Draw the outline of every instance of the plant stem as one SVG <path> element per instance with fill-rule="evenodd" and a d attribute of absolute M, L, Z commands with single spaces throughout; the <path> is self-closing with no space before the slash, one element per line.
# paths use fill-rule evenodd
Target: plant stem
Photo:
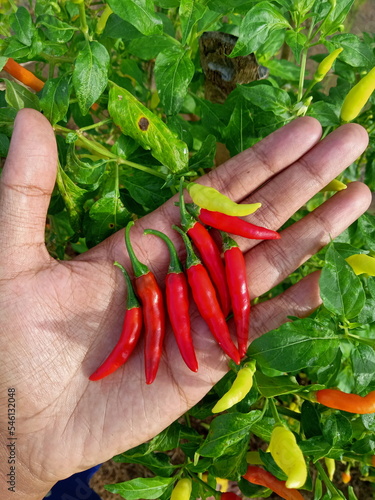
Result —
<path fill-rule="evenodd" d="M 301 101 L 303 93 L 304 84 L 304 80 L 306 67 L 307 57 L 308 47 L 307 47 L 303 49 L 301 59 L 301 65 L 300 72 L 299 85 L 298 92 L 297 101 Z"/>
<path fill-rule="evenodd" d="M 279 416 L 278 411 L 275 404 L 274 400 L 271 396 L 271 398 L 267 398 L 268 401 L 271 409 L 272 414 L 277 424 L 283 425 L 283 424 Z"/>
<path fill-rule="evenodd" d="M 82 31 L 84 35 L 86 40 L 89 41 L 89 33 L 86 16 L 85 4 L 86 3 L 82 2 L 78 4 L 80 20 L 80 24 L 81 30 Z"/>
<path fill-rule="evenodd" d="M 109 119 L 105 119 L 105 120 L 98 122 L 94 123 L 94 124 L 83 127 L 79 129 L 81 132 L 101 127 L 103 125 L 111 122 L 113 120 Z"/>
<path fill-rule="evenodd" d="M 324 469 L 320 463 L 321 462 L 316 462 L 315 464 L 321 478 L 332 495 L 336 495 L 336 497 L 339 493 L 338 490 L 334 487 L 332 483 L 324 470 Z"/>
<path fill-rule="evenodd" d="M 41 52 L 40 55 L 42 57 L 48 61 L 50 63 L 56 64 L 61 63 L 73 63 L 75 59 L 71 57 L 57 56 L 53 56 L 44 52 Z"/>
<path fill-rule="evenodd" d="M 290 417 L 298 421 L 302 420 L 301 419 L 301 414 L 291 410 L 282 406 L 279 406 L 277 412 Z"/>

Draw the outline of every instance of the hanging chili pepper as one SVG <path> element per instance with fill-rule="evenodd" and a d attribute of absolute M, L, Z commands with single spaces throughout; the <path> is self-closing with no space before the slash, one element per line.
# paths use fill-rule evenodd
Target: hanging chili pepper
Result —
<path fill-rule="evenodd" d="M 96 30 L 95 30 L 98 35 L 102 34 L 106 26 L 109 17 L 113 12 L 109 5 L 106 5 L 106 6 L 98 21 L 96 26 Z"/>
<path fill-rule="evenodd" d="M 348 484 L 351 480 L 350 467 L 349 467 L 345 470 L 347 471 L 342 472 L 341 476 L 343 484 Z"/>
<path fill-rule="evenodd" d="M 16 79 L 27 86 L 38 92 L 44 87 L 44 82 L 38 78 L 31 72 L 15 61 L 11 58 L 9 58 L 3 68 L 7 72 Z"/>
<path fill-rule="evenodd" d="M 375 258 L 369 255 L 363 254 L 356 254 L 350 256 L 346 259 L 347 263 L 351 266 L 356 275 L 363 274 L 367 274 L 371 276 L 375 276 Z"/>
<path fill-rule="evenodd" d="M 194 219 L 191 215 L 187 213 L 183 196 L 183 179 L 181 179 L 180 186 L 180 196 L 179 200 L 181 220 L 181 224 L 184 230 L 193 241 L 198 250 L 203 262 L 207 269 L 217 291 L 219 300 L 225 317 L 229 314 L 231 307 L 229 290 L 227 284 L 224 264 L 221 257 L 220 252 L 215 242 L 205 227 Z"/>
<path fill-rule="evenodd" d="M 171 496 L 171 500 L 189 500 L 190 498 L 191 493 L 192 489 L 192 480 L 189 478 L 183 478 L 179 480 L 178 480 L 172 492 Z"/>
<path fill-rule="evenodd" d="M 349 91 L 344 100 L 341 110 L 341 119 L 346 122 L 349 122 L 355 119 L 367 102 L 375 88 L 375 67 L 366 75 Z"/>
<path fill-rule="evenodd" d="M 185 232 L 176 226 L 172 227 L 182 235 L 187 251 L 186 270 L 188 281 L 192 291 L 194 301 L 196 304 L 200 314 L 207 324 L 215 339 L 224 351 L 236 364 L 240 364 L 240 357 L 237 349 L 231 339 L 229 330 L 222 311 L 219 304 L 214 287 L 206 270 L 199 259 L 194 252 L 190 241 Z"/>
<path fill-rule="evenodd" d="M 150 229 L 146 229 L 143 233 L 155 235 L 159 237 L 167 244 L 170 254 L 170 262 L 168 272 L 165 280 L 167 309 L 171 325 L 181 354 L 187 366 L 194 372 L 198 372 L 198 365 L 191 335 L 189 308 L 188 284 L 175 248 L 171 240 L 163 233 L 159 231 Z"/>
<path fill-rule="evenodd" d="M 130 228 L 134 225 L 134 221 L 130 221 L 127 226 L 125 232 L 125 242 L 132 265 L 135 276 L 135 288 L 143 307 L 143 317 L 145 328 L 145 367 L 146 383 L 151 384 L 155 379 L 158 369 L 162 352 L 163 341 L 165 333 L 165 316 L 163 296 L 160 288 L 153 273 L 142 263 L 138 260 L 131 245 L 130 238 Z"/>
<path fill-rule="evenodd" d="M 270 473 L 263 469 L 254 465 L 250 465 L 247 469 L 247 473 L 242 477 L 251 483 L 259 485 L 270 489 L 278 495 L 285 500 L 303 500 L 303 497 L 300 492 L 294 489 L 287 489 L 285 481 L 280 481 Z"/>
<path fill-rule="evenodd" d="M 250 295 L 248 289 L 247 282 L 246 263 L 242 252 L 236 242 L 225 233 L 222 233 L 226 278 L 228 285 L 233 311 L 239 352 L 241 358 L 245 356 L 247 351 L 250 325 Z"/>
<path fill-rule="evenodd" d="M 226 215 L 217 211 L 216 212 L 201 208 L 194 204 L 186 204 L 186 208 L 192 215 L 203 223 L 209 226 L 223 231 L 250 239 L 264 240 L 275 239 L 280 239 L 280 234 L 275 231 L 249 223 L 235 216 Z"/>
<path fill-rule="evenodd" d="M 316 400 L 321 404 L 330 408 L 336 409 L 356 414 L 364 414 L 375 413 L 375 390 L 363 397 L 355 394 L 351 394 L 343 392 L 337 389 L 323 389 L 316 392 Z"/>
<path fill-rule="evenodd" d="M 318 66 L 313 78 L 316 82 L 320 82 L 325 76 L 328 73 L 339 54 L 343 51 L 343 48 L 338 48 L 324 58 Z"/>
<path fill-rule="evenodd" d="M 325 457 L 324 459 L 328 474 L 329 479 L 332 481 L 334 476 L 336 466 L 335 464 L 335 460 L 331 458 Z"/>
<path fill-rule="evenodd" d="M 213 413 L 216 413 L 224 411 L 230 408 L 239 402 L 242 401 L 249 392 L 252 387 L 253 383 L 253 376 L 256 370 L 256 362 L 253 360 L 244 365 L 243 369 L 240 369 L 229 391 L 224 394 L 215 405 L 212 410 Z"/>
<path fill-rule="evenodd" d="M 136 297 L 128 274 L 125 268 L 117 262 L 113 264 L 120 268 L 126 280 L 127 288 L 126 310 L 120 339 L 112 351 L 106 359 L 89 378 L 92 381 L 97 381 L 111 374 L 127 361 L 136 346 L 140 336 L 142 328 L 142 311 L 139 303 Z"/>
<path fill-rule="evenodd" d="M 267 451 L 270 452 L 277 465 L 284 471 L 288 478 L 285 484 L 287 488 L 300 488 L 305 484 L 307 477 L 307 470 L 305 461 L 302 452 L 297 443 L 293 432 L 281 425 L 276 425 L 272 431 L 270 443 Z"/>
<path fill-rule="evenodd" d="M 238 204 L 234 202 L 226 196 L 222 194 L 214 188 L 195 183 L 188 183 L 187 189 L 194 203 L 199 206 L 199 207 L 229 215 L 236 216 L 245 216 L 254 213 L 257 209 L 261 207 L 261 203 L 247 204 Z"/>

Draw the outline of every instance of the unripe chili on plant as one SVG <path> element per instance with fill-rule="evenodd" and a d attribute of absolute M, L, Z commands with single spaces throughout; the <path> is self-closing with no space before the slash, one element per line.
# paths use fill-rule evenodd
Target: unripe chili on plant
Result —
<path fill-rule="evenodd" d="M 189 478 L 183 478 L 179 480 L 178 480 L 172 492 L 171 496 L 171 500 L 189 500 L 190 498 L 191 493 L 192 489 L 192 480 Z"/>
<path fill-rule="evenodd" d="M 203 223 L 214 228 L 236 235 L 237 235 L 250 239 L 264 240 L 275 239 L 280 239 L 280 234 L 270 229 L 252 224 L 235 216 L 227 215 L 217 211 L 213 211 L 201 208 L 194 204 L 186 204 L 186 207 L 189 212 Z"/>
<path fill-rule="evenodd" d="M 112 351 L 106 359 L 89 378 L 92 382 L 102 379 L 115 371 L 128 360 L 130 356 L 137 344 L 141 333 L 143 321 L 142 318 L 142 311 L 133 289 L 130 278 L 125 268 L 117 262 L 113 264 L 120 268 L 126 280 L 127 288 L 126 310 L 120 339 Z"/>
<path fill-rule="evenodd" d="M 182 227 L 192 240 L 197 248 L 201 258 L 208 271 L 217 291 L 220 304 L 225 317 L 229 314 L 231 307 L 230 295 L 226 280 L 225 267 L 218 248 L 212 237 L 206 228 L 187 213 L 183 196 L 183 179 L 181 179 L 180 186 L 180 194 L 179 199 L 181 222 Z"/>
<path fill-rule="evenodd" d="M 322 60 L 318 66 L 313 78 L 315 81 L 320 82 L 330 70 L 331 69 L 333 64 L 338 56 L 343 50 L 343 48 L 338 48 L 331 53 Z"/>
<path fill-rule="evenodd" d="M 198 365 L 195 353 L 191 334 L 189 310 L 189 299 L 188 284 L 181 264 L 178 258 L 176 250 L 171 240 L 163 233 L 159 231 L 151 229 L 145 229 L 144 234 L 151 234 L 160 238 L 165 242 L 170 253 L 170 262 L 167 275 L 165 279 L 166 295 L 166 300 L 169 319 L 182 357 L 188 367 L 194 372 L 198 372 Z"/>
<path fill-rule="evenodd" d="M 230 408 L 239 402 L 242 401 L 251 389 L 253 384 L 253 376 L 256 370 L 256 363 L 254 359 L 248 363 L 246 363 L 242 369 L 240 369 L 229 391 L 224 394 L 215 405 L 212 410 L 213 413 L 216 413 L 224 411 Z"/>
<path fill-rule="evenodd" d="M 356 414 L 364 414 L 375 413 L 375 390 L 363 397 L 355 394 L 346 393 L 336 389 L 323 389 L 316 392 L 315 396 L 317 401 L 327 407 L 344 411 Z"/>
<path fill-rule="evenodd" d="M 9 58 L 3 68 L 3 70 L 7 72 L 16 79 L 25 85 L 31 88 L 37 92 L 41 91 L 44 86 L 44 82 L 38 78 L 30 71 L 15 61 L 11 58 Z"/>
<path fill-rule="evenodd" d="M 200 260 L 193 251 L 192 245 L 186 233 L 176 226 L 172 227 L 180 233 L 184 241 L 187 250 L 186 269 L 189 284 L 192 291 L 193 298 L 200 314 L 207 324 L 212 334 L 225 353 L 237 364 L 240 364 L 240 357 L 238 351 L 231 338 L 227 324 L 216 295 L 215 289 L 207 272 Z"/>
<path fill-rule="evenodd" d="M 345 98 L 342 106 L 340 115 L 342 120 L 346 122 L 349 122 L 355 119 L 367 102 L 375 88 L 375 66 L 371 71 L 360 80 L 348 93 Z"/>
<path fill-rule="evenodd" d="M 351 266 L 356 275 L 367 274 L 371 276 L 375 276 L 375 258 L 371 256 L 364 254 L 356 254 L 350 256 L 346 258 L 346 262 Z"/>
<path fill-rule="evenodd" d="M 144 352 L 146 383 L 151 384 L 155 379 L 160 363 L 165 332 L 165 315 L 163 295 L 154 275 L 147 266 L 139 261 L 135 254 L 130 241 L 130 228 L 134 225 L 134 221 L 130 221 L 127 226 L 125 232 L 125 242 L 132 265 L 135 277 L 135 288 L 143 308 L 143 317 L 145 328 L 145 350 Z"/>
<path fill-rule="evenodd" d="M 285 481 L 278 480 L 277 478 L 267 471 L 261 468 L 254 465 L 249 465 L 247 471 L 243 477 L 245 479 L 251 483 L 258 485 L 263 486 L 270 489 L 278 495 L 285 500 L 303 500 L 303 497 L 300 492 L 294 489 L 289 489 L 286 485 Z"/>
<path fill-rule="evenodd" d="M 225 233 L 222 233 L 225 266 L 226 280 L 228 285 L 236 329 L 236 333 L 239 353 L 241 358 L 245 356 L 247 351 L 250 325 L 250 295 L 248 290 L 247 281 L 246 263 L 242 252 L 236 242 Z"/>
<path fill-rule="evenodd" d="M 102 34 L 106 26 L 109 17 L 113 12 L 109 5 L 106 5 L 106 6 L 98 21 L 96 26 L 96 30 L 95 30 L 98 35 Z"/>
<path fill-rule="evenodd" d="M 335 460 L 331 458 L 325 457 L 324 459 L 328 474 L 329 479 L 332 481 L 334 476 L 336 466 L 335 464 Z"/>
<path fill-rule="evenodd" d="M 188 183 L 187 189 L 194 203 L 200 207 L 209 210 L 214 211 L 233 216 L 245 216 L 254 213 L 257 209 L 261 207 L 261 203 L 247 204 L 237 204 L 229 198 L 213 188 L 196 183 Z"/>
<path fill-rule="evenodd" d="M 300 488 L 305 484 L 307 477 L 307 467 L 302 452 L 297 443 L 293 432 L 281 425 L 276 425 L 272 431 L 270 443 L 267 451 L 270 452 L 277 465 L 281 468 L 288 478 L 286 482 L 286 488 Z"/>
<path fill-rule="evenodd" d="M 347 185 L 336 179 L 333 179 L 332 181 L 323 188 L 319 191 L 321 192 L 336 191 L 341 191 L 347 189 Z"/>

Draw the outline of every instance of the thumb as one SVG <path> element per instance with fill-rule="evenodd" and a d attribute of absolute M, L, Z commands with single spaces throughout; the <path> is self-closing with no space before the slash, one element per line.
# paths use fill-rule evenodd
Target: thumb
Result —
<path fill-rule="evenodd" d="M 0 180 L 0 253 L 7 255 L 7 262 L 17 260 L 18 266 L 26 262 L 36 264 L 49 258 L 44 242 L 46 217 L 52 191 L 55 183 L 57 168 L 57 148 L 53 130 L 47 119 L 40 113 L 32 109 L 23 109 L 17 114 L 9 151 Z"/>

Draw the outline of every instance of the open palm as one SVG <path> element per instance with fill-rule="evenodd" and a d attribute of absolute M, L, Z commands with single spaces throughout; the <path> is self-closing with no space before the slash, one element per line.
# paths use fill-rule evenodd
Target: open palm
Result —
<path fill-rule="evenodd" d="M 156 380 L 151 386 L 145 385 L 142 342 L 136 349 L 128 363 L 109 377 L 98 382 L 89 382 L 88 377 L 106 357 L 118 339 L 123 319 L 126 290 L 122 274 L 113 264 L 116 259 L 130 269 L 124 242 L 124 232 L 120 231 L 96 247 L 70 261 L 56 261 L 49 256 L 44 244 L 45 218 L 56 175 L 56 146 L 52 128 L 42 115 L 32 110 L 22 110 L 17 117 L 11 147 L 0 185 L 0 252 L 2 265 L 0 272 L 1 349 L 0 382 L 0 434 L 5 436 L 7 427 L 6 410 L 7 387 L 15 387 L 17 404 L 18 466 L 17 498 L 39 499 L 58 480 L 97 464 L 154 436 L 201 399 L 227 370 L 227 361 L 195 309 L 191 308 L 193 335 L 199 366 L 198 373 L 190 372 L 183 363 L 171 331 L 167 331 L 165 349 Z M 250 218 L 253 223 L 277 229 L 302 205 L 360 155 L 367 145 L 366 131 L 356 125 L 344 125 L 320 142 L 320 124 L 312 118 L 299 118 L 200 179 L 237 201 L 262 202 L 263 207 Z M 370 204 L 370 192 L 362 183 L 352 183 L 308 216 L 282 232 L 282 240 L 262 242 L 238 239 L 247 261 L 250 291 L 253 298 L 268 291 L 361 215 Z M 253 307 L 251 338 L 280 325 L 290 315 L 305 316 L 319 305 L 318 276 L 314 272 L 280 296 Z M 138 258 L 150 267 L 162 286 L 168 265 L 169 255 L 163 242 L 153 236 L 141 234 L 146 227 L 160 230 L 171 236 L 182 255 L 183 243 L 170 226 L 179 222 L 179 212 L 172 198 L 156 211 L 138 221 L 130 234 Z M 0 449 L 0 457 L 6 457 L 5 442 Z M 8 498 L 6 488 L 1 498 Z"/>

